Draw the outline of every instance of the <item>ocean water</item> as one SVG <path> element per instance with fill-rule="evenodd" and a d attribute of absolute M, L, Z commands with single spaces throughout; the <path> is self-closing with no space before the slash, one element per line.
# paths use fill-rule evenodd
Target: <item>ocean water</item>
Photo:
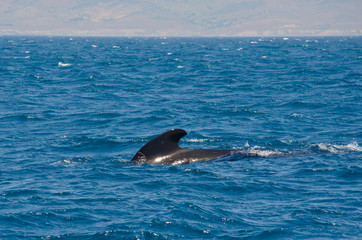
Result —
<path fill-rule="evenodd" d="M 0 43 L 0 239 L 362 239 L 362 37 L 218 38 L 121 38 L 2 36 Z M 246 156 L 235 154 L 212 161 L 181 165 L 136 165 L 129 163 L 133 156 L 147 141 L 172 128 L 183 128 L 189 133 L 180 142 L 181 147 L 234 149 L 250 153 Z"/>

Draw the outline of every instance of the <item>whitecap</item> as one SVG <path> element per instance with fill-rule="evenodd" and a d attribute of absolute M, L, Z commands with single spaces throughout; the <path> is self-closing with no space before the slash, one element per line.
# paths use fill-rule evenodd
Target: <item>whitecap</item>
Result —
<path fill-rule="evenodd" d="M 129 159 L 121 158 L 122 159 L 117 159 L 116 162 L 125 164 L 128 163 L 129 163 Z"/>
<path fill-rule="evenodd" d="M 267 150 L 262 148 L 258 146 L 256 146 L 251 148 L 250 148 L 245 151 L 245 153 L 249 156 L 267 157 L 281 155 L 282 155 L 286 154 L 277 150 Z"/>
<path fill-rule="evenodd" d="M 245 156 L 262 157 L 269 157 L 274 156 L 287 155 L 291 153 L 289 153 L 281 152 L 281 151 L 274 149 L 265 149 L 265 148 L 260 146 L 256 146 L 250 147 L 248 141 L 246 141 L 244 147 L 248 149 L 243 150 L 243 148 L 234 148 L 236 154 L 241 153 L 247 155 Z"/>
<path fill-rule="evenodd" d="M 362 152 L 362 146 L 361 148 L 355 140 L 354 142 L 345 145 L 335 144 L 322 143 L 316 144 L 319 150 L 326 151 L 332 153 L 336 153 L 351 152 L 349 151 L 356 152 Z"/>
<path fill-rule="evenodd" d="M 68 67 L 72 65 L 73 64 L 67 63 L 58 62 L 58 67 Z"/>
<path fill-rule="evenodd" d="M 29 59 L 30 57 L 31 56 L 27 56 L 23 57 L 14 57 L 14 59 Z"/>
<path fill-rule="evenodd" d="M 200 143 L 210 140 L 208 139 L 188 139 L 184 141 L 189 142 L 196 143 L 196 142 Z"/>
<path fill-rule="evenodd" d="M 304 116 L 301 114 L 294 113 L 290 116 L 295 117 L 297 117 L 295 118 L 300 117 L 300 118 Z"/>
<path fill-rule="evenodd" d="M 88 157 L 74 157 L 76 158 L 65 159 L 59 160 L 51 164 L 52 165 L 71 165 L 82 164 L 87 162 L 92 161 L 92 159 Z"/>

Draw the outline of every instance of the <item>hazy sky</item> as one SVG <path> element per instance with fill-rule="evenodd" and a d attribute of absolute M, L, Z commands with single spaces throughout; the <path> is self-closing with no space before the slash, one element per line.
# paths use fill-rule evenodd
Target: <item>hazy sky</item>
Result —
<path fill-rule="evenodd" d="M 73 35 L 128 36 L 276 36 L 309 35 L 362 35 L 362 0 L 56 0 L 0 0 L 0 34 Z"/>

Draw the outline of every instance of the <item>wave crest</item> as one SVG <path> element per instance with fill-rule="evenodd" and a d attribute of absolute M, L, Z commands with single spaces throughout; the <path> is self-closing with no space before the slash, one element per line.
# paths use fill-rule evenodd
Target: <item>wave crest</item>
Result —
<path fill-rule="evenodd" d="M 362 152 L 362 147 L 360 147 L 356 141 L 346 145 L 333 144 L 321 143 L 314 145 L 319 149 L 317 150 L 326 151 L 331 153 L 335 153 L 354 152 Z"/>
<path fill-rule="evenodd" d="M 264 149 L 261 147 L 257 146 L 253 147 L 252 147 L 246 150 L 245 152 L 247 155 L 248 156 L 267 157 L 274 156 L 283 155 L 287 154 L 278 150 L 274 150 Z"/>

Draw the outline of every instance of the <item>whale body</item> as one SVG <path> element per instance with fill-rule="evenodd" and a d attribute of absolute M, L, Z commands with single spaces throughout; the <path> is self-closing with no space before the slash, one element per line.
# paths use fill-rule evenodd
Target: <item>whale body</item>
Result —
<path fill-rule="evenodd" d="M 236 150 L 216 149 L 187 149 L 179 147 L 178 143 L 181 138 L 188 134 L 184 129 L 173 129 L 164 133 L 153 139 L 143 146 L 135 155 L 130 162 L 137 164 L 149 163 L 162 165 L 169 164 L 173 165 L 180 164 L 185 164 L 202 161 L 209 161 L 228 154 Z"/>

